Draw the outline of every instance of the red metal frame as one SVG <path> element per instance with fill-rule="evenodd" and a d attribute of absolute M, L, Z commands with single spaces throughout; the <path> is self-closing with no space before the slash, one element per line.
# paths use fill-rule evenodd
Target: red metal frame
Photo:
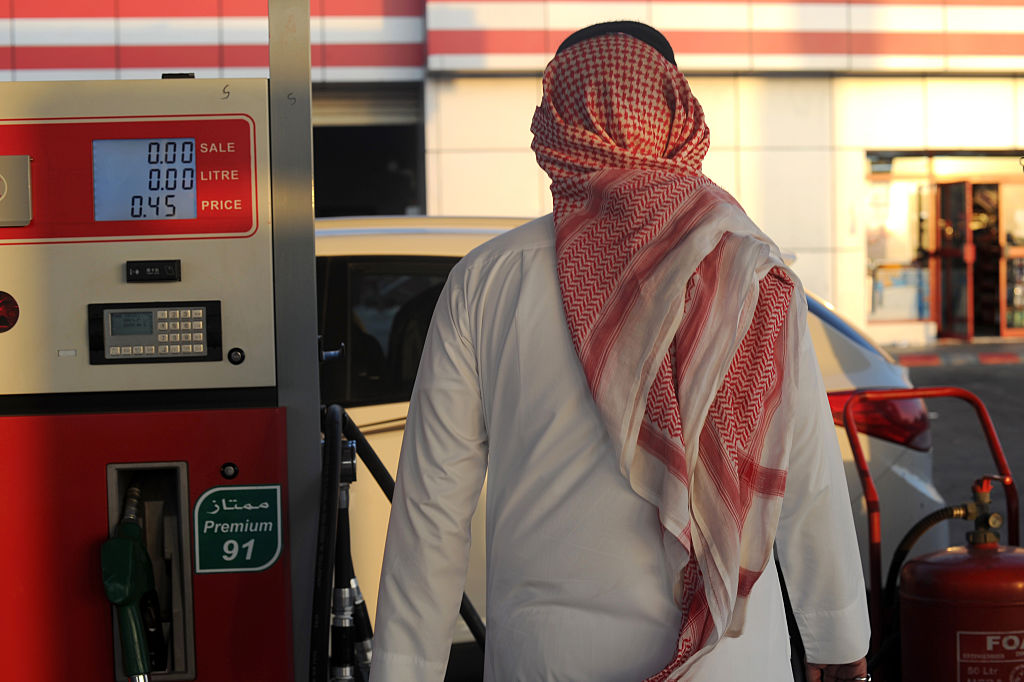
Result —
<path fill-rule="evenodd" d="M 973 406 L 980 420 L 1006 495 L 1008 545 L 1019 546 L 1019 504 L 1016 486 L 994 427 L 988 412 L 979 398 L 967 390 L 955 387 L 924 387 L 907 389 L 865 390 L 853 392 L 844 409 L 845 426 L 864 492 L 868 516 L 870 588 L 870 601 L 869 605 L 872 631 L 871 649 L 876 652 L 882 640 L 883 615 L 882 607 L 881 546 L 880 509 L 878 493 L 871 476 L 855 422 L 855 406 L 862 401 L 882 401 L 904 399 L 944 398 L 949 397 L 965 400 Z"/>

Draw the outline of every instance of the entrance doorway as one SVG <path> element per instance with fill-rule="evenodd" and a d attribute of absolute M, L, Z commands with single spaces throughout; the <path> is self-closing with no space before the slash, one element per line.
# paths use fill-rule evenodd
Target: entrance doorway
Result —
<path fill-rule="evenodd" d="M 936 184 L 935 250 L 931 254 L 933 302 L 939 336 L 968 339 L 978 336 L 1024 336 L 1024 184 L 962 181 Z"/>

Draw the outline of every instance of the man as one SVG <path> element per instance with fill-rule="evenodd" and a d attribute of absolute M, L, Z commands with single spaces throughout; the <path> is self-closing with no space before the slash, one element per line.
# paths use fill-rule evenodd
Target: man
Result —
<path fill-rule="evenodd" d="M 543 98 L 532 123 L 537 160 L 551 178 L 555 213 L 500 236 L 474 251 L 453 270 L 435 310 L 411 402 L 381 578 L 372 681 L 442 680 L 468 562 L 470 519 L 487 471 L 487 637 L 485 680 L 792 680 L 785 616 L 772 548 L 776 545 L 815 680 L 864 680 L 868 632 L 864 589 L 838 445 L 806 326 L 806 303 L 798 279 L 782 262 L 777 247 L 748 219 L 734 199 L 700 173 L 710 134 L 665 37 L 643 24 L 618 22 L 590 27 L 567 38 L 544 73 Z"/>

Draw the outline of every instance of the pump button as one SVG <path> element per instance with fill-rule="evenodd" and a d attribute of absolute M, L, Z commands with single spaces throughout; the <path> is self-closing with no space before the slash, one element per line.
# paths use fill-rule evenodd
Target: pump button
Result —
<path fill-rule="evenodd" d="M 147 260 L 145 261 L 126 261 L 126 282 L 172 282 L 181 281 L 181 260 Z"/>
<path fill-rule="evenodd" d="M 19 305 L 12 295 L 0 290 L 0 333 L 6 332 L 13 328 L 19 319 L 20 313 Z"/>

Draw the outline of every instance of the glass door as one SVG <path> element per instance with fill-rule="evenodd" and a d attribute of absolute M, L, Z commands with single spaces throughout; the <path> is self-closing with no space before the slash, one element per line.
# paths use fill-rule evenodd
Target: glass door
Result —
<path fill-rule="evenodd" d="M 967 182 L 943 183 L 937 186 L 936 257 L 938 262 L 939 280 L 938 301 L 938 336 L 970 339 L 974 333 L 974 272 L 975 252 L 971 227 L 972 199 L 971 184 Z"/>
<path fill-rule="evenodd" d="M 1000 298 L 1002 302 L 1001 327 L 1001 336 L 1024 336 L 1024 184 L 1015 184 L 1003 183 L 1000 187 L 999 216 L 999 228 L 1002 251 L 1000 262 Z"/>

